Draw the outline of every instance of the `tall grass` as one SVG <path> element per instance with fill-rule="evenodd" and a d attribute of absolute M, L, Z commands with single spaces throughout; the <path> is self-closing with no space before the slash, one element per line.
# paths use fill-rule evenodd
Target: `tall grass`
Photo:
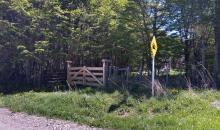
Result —
<path fill-rule="evenodd" d="M 135 98 L 131 96 L 126 97 L 118 92 L 110 93 L 112 94 L 97 92 L 87 92 L 81 91 L 73 92 L 39 93 L 31 92 L 7 96 L 0 98 L 4 106 L 8 107 L 14 111 L 23 111 L 32 114 L 36 114 L 54 118 L 58 118 L 75 121 L 79 123 L 87 124 L 91 126 L 106 128 L 126 130 L 143 130 L 148 129 L 159 130 L 164 129 L 162 130 L 193 129 L 220 129 L 220 111 L 212 106 L 211 103 L 216 100 L 220 100 L 220 92 L 209 90 L 210 91 L 196 92 L 181 91 L 175 95 L 165 97 L 148 99 L 144 97 Z"/>

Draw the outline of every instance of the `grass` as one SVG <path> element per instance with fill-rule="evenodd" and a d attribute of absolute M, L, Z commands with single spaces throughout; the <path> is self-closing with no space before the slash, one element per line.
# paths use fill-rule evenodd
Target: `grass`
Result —
<path fill-rule="evenodd" d="M 6 96 L 0 96 L 0 106 L 4 106 L 8 107 L 12 110 L 18 112 L 23 111 L 28 113 L 46 116 L 54 118 L 58 118 L 75 121 L 79 123 L 86 124 L 92 126 L 106 128 L 125 130 L 175 130 L 179 129 L 183 130 L 187 129 L 189 130 L 220 129 L 220 111 L 211 105 L 212 102 L 220 99 L 220 92 L 212 90 L 205 91 L 197 91 L 191 92 L 185 91 L 175 92 L 175 95 L 165 97 L 148 99 L 144 97 L 135 98 L 131 96 L 124 96 L 117 91 L 111 94 L 91 91 L 62 92 L 48 93 L 40 92 L 42 93 L 29 92 Z"/>

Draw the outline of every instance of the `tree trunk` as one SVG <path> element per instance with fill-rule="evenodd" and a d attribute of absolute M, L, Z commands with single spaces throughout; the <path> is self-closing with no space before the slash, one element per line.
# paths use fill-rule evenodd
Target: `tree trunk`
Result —
<path fill-rule="evenodd" d="M 185 70 L 187 79 L 189 79 L 191 74 L 191 70 L 190 72 L 191 69 L 190 58 L 190 51 L 191 53 L 190 48 L 190 42 L 191 41 L 187 40 L 185 42 L 185 53 L 184 51 L 185 59 Z"/>
<path fill-rule="evenodd" d="M 215 13 L 216 11 L 215 18 L 215 34 L 216 50 L 216 58 L 215 73 L 216 73 L 215 75 L 217 88 L 220 89 L 220 1 L 218 0 L 216 0 L 216 4 Z"/>
<path fill-rule="evenodd" d="M 155 7 L 153 14 L 153 29 L 152 27 L 153 31 L 153 35 L 157 37 L 157 22 L 158 14 L 157 13 L 158 11 Z"/>
<path fill-rule="evenodd" d="M 145 60 L 145 53 L 143 53 L 143 54 L 140 66 L 139 71 L 140 75 L 142 75 L 144 70 L 145 63 L 144 58 Z"/>
<path fill-rule="evenodd" d="M 201 57 L 202 65 L 205 66 L 207 65 L 205 65 L 206 61 L 206 48 L 203 36 L 201 39 Z"/>

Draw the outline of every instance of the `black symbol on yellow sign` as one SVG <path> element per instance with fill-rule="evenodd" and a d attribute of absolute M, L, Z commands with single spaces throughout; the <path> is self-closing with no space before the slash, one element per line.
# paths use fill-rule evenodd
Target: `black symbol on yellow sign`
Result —
<path fill-rule="evenodd" d="M 151 43 L 151 50 L 152 58 L 154 58 L 157 52 L 158 46 L 157 47 L 156 37 L 154 36 Z"/>

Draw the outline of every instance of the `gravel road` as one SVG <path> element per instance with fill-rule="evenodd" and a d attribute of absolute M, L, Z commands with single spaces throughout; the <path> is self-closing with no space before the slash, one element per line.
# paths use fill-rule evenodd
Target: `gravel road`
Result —
<path fill-rule="evenodd" d="M 81 125 L 68 121 L 53 119 L 48 119 L 44 117 L 41 117 L 29 115 L 25 113 L 14 113 L 9 110 L 5 108 L 0 108 L 0 130 L 103 130 L 98 128 L 93 128 L 86 126 Z"/>

